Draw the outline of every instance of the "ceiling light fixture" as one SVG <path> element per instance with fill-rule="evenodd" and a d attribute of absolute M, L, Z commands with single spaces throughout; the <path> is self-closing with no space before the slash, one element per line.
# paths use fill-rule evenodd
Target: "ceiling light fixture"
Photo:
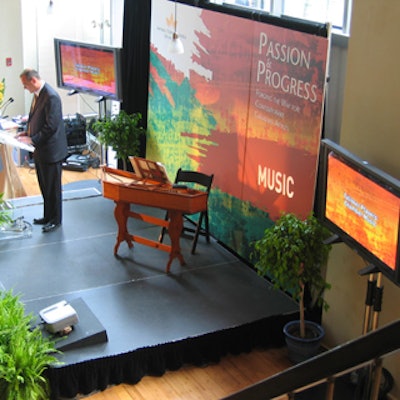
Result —
<path fill-rule="evenodd" d="M 171 41 L 170 41 L 168 49 L 169 52 L 175 54 L 182 54 L 184 53 L 184 49 L 183 44 L 177 32 L 177 4 L 176 0 L 175 1 L 175 7 L 174 26 L 174 30 Z"/>

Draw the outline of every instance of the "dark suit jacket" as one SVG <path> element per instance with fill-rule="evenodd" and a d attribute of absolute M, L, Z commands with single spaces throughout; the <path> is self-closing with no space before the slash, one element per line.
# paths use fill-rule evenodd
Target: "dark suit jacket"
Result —
<path fill-rule="evenodd" d="M 29 115 L 29 129 L 32 141 L 35 147 L 34 158 L 41 162 L 48 163 L 60 162 L 66 158 L 68 154 L 67 145 L 67 140 L 64 126 L 61 100 L 58 94 L 49 84 L 45 83 L 36 101 L 34 108 Z"/>

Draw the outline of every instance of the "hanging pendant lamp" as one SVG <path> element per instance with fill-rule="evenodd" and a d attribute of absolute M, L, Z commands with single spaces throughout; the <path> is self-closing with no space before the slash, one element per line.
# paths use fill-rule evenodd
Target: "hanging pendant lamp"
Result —
<path fill-rule="evenodd" d="M 175 0 L 175 6 L 174 27 L 174 31 L 172 37 L 172 38 L 169 44 L 168 51 L 173 54 L 183 54 L 184 52 L 184 47 L 182 42 L 177 32 L 177 3 Z"/>

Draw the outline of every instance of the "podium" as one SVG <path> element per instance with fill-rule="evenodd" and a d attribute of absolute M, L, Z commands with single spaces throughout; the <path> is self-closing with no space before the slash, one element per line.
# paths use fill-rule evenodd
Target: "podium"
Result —
<path fill-rule="evenodd" d="M 4 198 L 7 199 L 19 197 L 23 197 L 27 195 L 17 172 L 17 169 L 12 154 L 13 148 L 18 148 L 30 151 L 34 150 L 33 146 L 30 146 L 20 142 L 14 137 L 16 132 L 12 131 L 6 131 L 0 130 L 0 193 L 4 193 Z"/>

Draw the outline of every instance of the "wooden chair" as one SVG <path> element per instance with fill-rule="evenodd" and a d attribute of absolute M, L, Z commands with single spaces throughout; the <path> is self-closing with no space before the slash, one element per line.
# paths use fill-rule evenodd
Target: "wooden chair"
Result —
<path fill-rule="evenodd" d="M 198 214 L 198 219 L 192 218 L 191 215 L 185 214 L 184 219 L 190 223 L 194 227 L 184 226 L 183 228 L 182 235 L 188 232 L 191 234 L 192 240 L 191 254 L 195 253 L 197 243 L 199 235 L 205 236 L 208 243 L 210 242 L 208 207 L 207 209 L 197 214 Z M 200 172 L 187 170 L 183 170 L 180 168 L 177 172 L 174 183 L 179 184 L 186 185 L 191 188 L 199 190 L 203 190 L 209 194 L 212 185 L 214 174 L 208 175 Z M 163 226 L 159 238 L 160 243 L 163 241 L 166 230 Z M 166 213 L 165 220 L 168 220 L 168 213 Z"/>

